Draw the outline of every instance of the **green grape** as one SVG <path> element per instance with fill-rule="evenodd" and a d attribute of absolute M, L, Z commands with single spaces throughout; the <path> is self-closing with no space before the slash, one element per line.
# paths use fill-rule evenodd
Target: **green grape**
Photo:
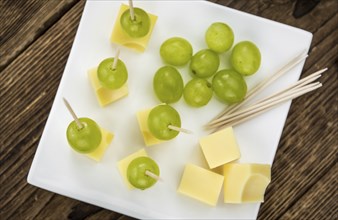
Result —
<path fill-rule="evenodd" d="M 158 69 L 156 73 L 153 80 L 153 87 L 156 95 L 161 102 L 169 104 L 172 103 L 176 102 L 181 98 L 183 91 L 183 80 L 180 74 L 176 68 L 169 66 L 165 66 Z"/>
<path fill-rule="evenodd" d="M 232 53 L 230 57 L 230 61 L 232 65 L 233 68 L 238 72 L 245 76 L 251 75 L 255 73 L 259 69 L 261 61 L 261 55 L 260 51 L 255 44 L 249 41 L 243 41 L 237 44 L 236 44 L 232 51 Z"/>
<path fill-rule="evenodd" d="M 230 104 L 239 102 L 243 100 L 245 98 L 247 90 L 247 86 L 245 81 L 242 75 L 234 70 L 230 69 L 225 69 L 227 70 L 222 70 L 216 73 L 216 74 L 213 79 L 212 84 L 215 93 L 218 98 L 223 101 Z"/>
<path fill-rule="evenodd" d="M 200 78 L 207 78 L 212 76 L 218 69 L 220 62 L 220 60 L 218 54 L 213 51 L 209 49 L 205 49 L 196 53 L 192 58 L 190 64 L 190 69 L 193 75 L 194 76 Z"/>
<path fill-rule="evenodd" d="M 96 122 L 88 118 L 79 118 L 79 120 L 83 126 L 82 129 L 78 127 L 75 121 L 72 121 L 69 125 L 66 133 L 68 142 L 72 148 L 76 151 L 80 153 L 88 153 L 92 152 L 97 149 L 99 145 L 101 142 L 102 136 L 101 131 L 99 127 Z"/>
<path fill-rule="evenodd" d="M 174 126 L 179 127 L 181 126 L 181 122 L 179 114 L 174 108 L 168 105 L 164 104 L 163 105 L 159 105 L 153 108 L 150 112 L 147 121 L 148 127 L 152 134 L 157 138 L 161 140 L 168 140 L 172 139 L 177 136 L 179 132 L 168 128 L 169 124 Z"/>
<path fill-rule="evenodd" d="M 157 181 L 157 180 L 151 177 L 146 174 L 146 171 L 148 171 L 158 176 L 159 176 L 160 172 L 159 168 L 155 161 L 148 157 L 139 157 L 133 160 L 132 160 L 127 169 L 127 177 L 130 184 L 139 189 L 143 190 L 148 188 L 154 185 Z"/>
<path fill-rule="evenodd" d="M 128 74 L 127 69 L 125 65 L 120 59 L 117 61 L 117 65 L 115 69 L 113 67 L 114 58 L 107 58 L 100 63 L 97 70 L 98 78 L 102 86 L 109 89 L 117 89 L 123 86 L 126 82 L 128 78 Z"/>
<path fill-rule="evenodd" d="M 122 28 L 130 37 L 135 38 L 140 38 L 146 36 L 149 32 L 151 24 L 151 21 L 148 14 L 143 10 L 139 8 L 134 8 L 134 20 L 131 19 L 130 13 L 130 9 L 126 10 L 121 16 L 120 23 Z"/>
<path fill-rule="evenodd" d="M 167 63 L 176 66 L 180 66 L 185 64 L 188 63 L 191 58 L 193 51 L 191 44 L 186 40 L 184 38 L 178 37 L 168 38 L 164 43 L 163 42 L 160 48 L 160 54 L 163 60 Z"/>
<path fill-rule="evenodd" d="M 203 79 L 195 78 L 188 82 L 185 87 L 183 95 L 186 102 L 188 104 L 195 107 L 199 107 L 204 106 L 209 102 L 212 97 L 213 92 L 212 87 L 212 86 L 207 80 Z"/>
<path fill-rule="evenodd" d="M 205 39 L 207 44 L 210 49 L 218 53 L 220 53 L 225 52 L 229 50 L 233 44 L 234 40 L 234 34 L 231 28 L 227 24 L 219 22 L 217 22 L 210 25 L 206 32 Z"/>

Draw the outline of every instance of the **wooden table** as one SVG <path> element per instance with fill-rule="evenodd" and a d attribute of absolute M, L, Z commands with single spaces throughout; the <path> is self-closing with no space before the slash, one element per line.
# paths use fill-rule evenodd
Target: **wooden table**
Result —
<path fill-rule="evenodd" d="M 29 185 L 26 180 L 30 166 L 55 96 L 77 29 L 85 3 L 79 0 L 30 0 L 24 1 L 16 0 L 0 0 L 0 35 L 0 135 L 1 145 L 0 162 L 1 188 L 0 219 L 132 219 L 130 217 L 71 199 Z M 321 68 L 328 67 L 321 80 L 323 87 L 317 91 L 294 100 L 289 113 L 272 169 L 272 181 L 267 190 L 265 197 L 266 201 L 261 206 L 258 219 L 337 219 L 337 176 L 336 156 L 337 150 L 337 55 L 338 0 L 323 0 L 312 9 L 306 10 L 310 3 L 318 1 L 308 1 L 303 5 L 298 1 L 299 5 L 294 17 L 295 0 L 271 0 L 257 1 L 235 0 L 216 0 L 212 2 L 304 29 L 314 34 L 310 53 L 302 73 L 303 77 Z"/>

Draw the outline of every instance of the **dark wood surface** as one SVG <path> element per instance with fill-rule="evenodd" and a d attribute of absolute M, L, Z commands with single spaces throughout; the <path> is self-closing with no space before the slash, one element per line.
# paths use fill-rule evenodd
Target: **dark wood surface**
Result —
<path fill-rule="evenodd" d="M 0 0 L 0 142 L 0 176 L 0 219 L 132 219 L 130 217 L 55 194 L 29 185 L 26 180 L 29 169 L 50 110 L 79 24 L 85 1 L 75 0 Z M 337 212 L 337 59 L 338 0 L 311 1 L 277 0 L 250 1 L 242 0 L 213 0 L 213 2 L 303 29 L 313 33 L 314 35 L 309 55 L 302 73 L 303 77 L 323 67 L 330 68 L 322 77 L 323 88 L 313 93 L 308 94 L 293 101 L 282 135 L 272 169 L 272 181 L 267 190 L 265 200 L 260 209 L 258 219 L 338 219 Z"/>

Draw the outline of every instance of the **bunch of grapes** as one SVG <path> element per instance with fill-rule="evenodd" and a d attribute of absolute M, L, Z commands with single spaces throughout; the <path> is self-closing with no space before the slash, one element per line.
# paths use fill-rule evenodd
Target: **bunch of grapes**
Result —
<path fill-rule="evenodd" d="M 252 75 L 258 71 L 261 61 L 261 55 L 259 50 L 255 44 L 249 41 L 243 41 L 238 43 L 231 49 L 234 43 L 234 33 L 230 26 L 221 22 L 215 22 L 209 26 L 205 34 L 205 41 L 208 47 L 207 49 L 203 49 L 194 54 L 191 44 L 185 39 L 181 37 L 173 37 L 166 40 L 160 47 L 160 55 L 164 62 L 170 66 L 161 67 L 156 73 L 154 77 L 153 84 L 154 91 L 156 95 L 161 102 L 169 104 L 177 102 L 183 96 L 186 103 L 191 106 L 200 107 L 207 105 L 211 99 L 214 93 L 219 100 L 228 104 L 240 102 L 245 98 L 247 91 L 247 86 L 244 77 Z M 189 69 L 192 79 L 184 85 L 182 78 L 176 67 L 186 65 L 190 60 Z M 219 70 L 220 62 L 220 54 L 231 51 L 230 58 L 231 68 L 227 69 Z"/>

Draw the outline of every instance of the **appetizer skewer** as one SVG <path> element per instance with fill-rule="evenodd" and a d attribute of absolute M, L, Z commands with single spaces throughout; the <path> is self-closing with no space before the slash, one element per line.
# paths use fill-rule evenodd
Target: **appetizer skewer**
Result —
<path fill-rule="evenodd" d="M 66 132 L 67 136 L 67 140 L 70 146 L 77 152 L 85 155 L 99 162 L 103 156 L 106 149 L 109 145 L 114 137 L 113 133 L 107 131 L 99 126 L 96 122 L 89 118 L 78 118 L 67 100 L 63 98 L 64 103 L 74 119 L 69 125 Z"/>
<path fill-rule="evenodd" d="M 134 7 L 132 1 L 129 1 L 129 6 L 122 3 L 116 18 L 115 23 L 110 40 L 113 43 L 121 45 L 139 52 L 143 52 L 146 48 L 149 41 L 157 20 L 157 16 L 149 13 L 140 8 Z"/>
<path fill-rule="evenodd" d="M 160 171 L 158 166 L 156 162 L 149 157 L 144 149 L 142 149 L 126 157 L 118 162 L 118 167 L 121 175 L 129 189 L 137 188 L 143 190 L 150 187 L 155 184 L 158 180 L 162 180 L 160 177 Z"/>
<path fill-rule="evenodd" d="M 188 130 L 181 127 L 181 120 L 178 112 L 172 107 L 166 104 L 162 104 L 150 109 L 144 110 L 137 113 L 137 117 L 140 129 L 146 146 L 149 146 L 161 143 L 161 142 L 170 140 L 176 137 L 180 133 L 178 132 L 183 132 L 188 134 L 192 134 L 192 132 Z"/>
<path fill-rule="evenodd" d="M 101 107 L 103 107 L 124 97 L 128 95 L 128 88 L 127 84 L 128 76 L 128 71 L 126 66 L 123 61 L 119 57 L 120 53 L 120 49 L 117 49 L 115 57 L 105 59 L 99 63 L 98 67 L 93 68 L 88 71 L 89 77 L 97 99 Z"/>

